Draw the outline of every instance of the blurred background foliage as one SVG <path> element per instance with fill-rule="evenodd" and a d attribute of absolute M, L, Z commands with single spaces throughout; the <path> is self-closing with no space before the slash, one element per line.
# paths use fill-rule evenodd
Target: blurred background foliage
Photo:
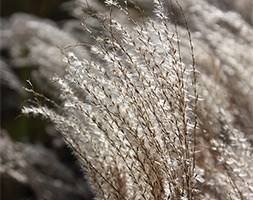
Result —
<path fill-rule="evenodd" d="M 65 2 L 67 1 L 65 0 L 49 0 L 51 1 L 45 0 L 1 0 L 1 17 L 7 17 L 16 12 L 23 12 L 35 15 L 40 17 L 53 19 L 54 20 L 60 20 L 65 19 L 70 17 L 67 12 L 63 11 L 65 10 L 60 9 L 60 5 Z"/>
<path fill-rule="evenodd" d="M 41 67 L 39 63 L 33 62 L 29 62 L 30 58 L 30 50 L 26 45 L 31 36 L 23 35 L 26 37 L 21 42 L 20 49 L 16 52 L 15 46 L 17 41 L 10 42 L 5 40 L 5 33 L 15 36 L 19 31 L 13 33 L 13 28 L 10 24 L 14 21 L 13 18 L 21 16 L 27 17 L 36 22 L 42 20 L 46 20 L 46 24 L 51 24 L 53 28 L 60 26 L 60 22 L 73 19 L 66 8 L 65 10 L 62 5 L 69 0 L 1 0 L 1 18 L 0 22 L 1 30 L 0 52 L 1 78 L 1 127 L 0 150 L 1 155 L 0 174 L 1 179 L 0 200 L 41 199 L 78 199 L 82 200 L 91 199 L 91 194 L 87 188 L 82 172 L 75 158 L 61 137 L 49 122 L 39 118 L 29 118 L 21 114 L 21 109 L 33 95 L 25 91 L 24 87 L 32 87 L 26 82 L 30 79 L 36 92 L 48 95 L 51 90 L 42 80 L 32 74 Z M 21 21 L 20 27 L 26 28 L 25 20 Z M 23 59 L 28 62 L 18 62 Z M 25 166 L 17 164 L 24 162 Z M 21 35 L 26 34 L 26 30 Z"/>
<path fill-rule="evenodd" d="M 48 123 L 40 119 L 29 119 L 26 117 L 20 115 L 20 109 L 24 103 L 27 98 L 27 94 L 24 96 L 24 92 L 18 93 L 5 85 L 1 83 L 1 128 L 6 130 L 9 134 L 14 140 L 30 142 L 35 143 L 44 143 L 48 141 L 48 139 L 45 128 L 45 126 Z M 68 11 L 63 9 L 61 5 L 68 1 L 66 0 L 23 0 L 1 0 L 1 18 L 5 18 L 8 19 L 12 14 L 21 12 L 34 15 L 43 18 L 47 18 L 56 21 L 64 20 L 73 18 L 69 15 Z M 23 86 L 27 85 L 26 80 L 30 79 L 31 75 L 31 71 L 38 66 L 25 66 L 21 68 L 12 68 Z M 1 57 L 8 61 L 10 56 L 7 48 L 1 48 Z M 23 57 L 26 57 L 28 53 L 25 48 L 23 51 Z M 40 87 L 36 87 L 37 92 L 41 90 Z"/>

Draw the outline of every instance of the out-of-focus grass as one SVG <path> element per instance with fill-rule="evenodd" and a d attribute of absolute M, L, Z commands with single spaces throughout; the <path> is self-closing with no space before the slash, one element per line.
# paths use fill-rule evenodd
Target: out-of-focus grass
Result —
<path fill-rule="evenodd" d="M 67 1 L 68 0 L 50 0 L 52 1 L 44 0 L 40 0 L 36 1 L 32 0 L 2 0 L 1 3 L 1 16 L 5 16 L 3 17 L 9 16 L 14 13 L 17 12 L 23 12 L 33 14 L 40 17 L 49 18 L 56 20 L 64 19 L 69 17 L 66 12 L 62 12 L 64 11 L 58 8 L 63 3 Z"/>
<path fill-rule="evenodd" d="M 31 119 L 28 119 L 22 116 L 18 117 L 20 114 L 20 109 L 22 106 L 26 97 L 1 84 L 1 128 L 6 129 L 9 134 L 13 139 L 21 141 L 36 142 L 42 142 L 42 143 L 46 140 L 45 127 L 45 122 L 39 119 L 34 119 L 31 124 Z M 22 12 L 32 14 L 44 18 L 48 18 L 56 21 L 70 18 L 67 12 L 63 10 L 60 6 L 63 3 L 68 1 L 66 0 L 51 0 L 53 1 L 43 0 L 36 1 L 30 0 L 2 0 L 0 8 L 2 9 L 0 13 L 2 18 L 8 18 L 13 14 L 18 12 Z M 36 66 L 28 66 L 20 68 L 13 68 L 15 74 L 20 80 L 23 86 L 27 85 L 25 80 L 30 79 L 31 75 L 32 67 L 38 67 Z M 5 49 L 1 49 L 1 57 L 8 62 L 9 58 L 9 52 Z M 24 56 L 28 52 L 24 52 Z"/>

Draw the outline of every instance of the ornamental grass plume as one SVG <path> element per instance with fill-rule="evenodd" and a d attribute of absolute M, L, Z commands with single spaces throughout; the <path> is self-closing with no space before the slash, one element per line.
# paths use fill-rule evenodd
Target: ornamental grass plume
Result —
<path fill-rule="evenodd" d="M 103 14 L 94 12 L 90 14 L 101 24 L 101 36 L 95 36 L 91 30 L 84 25 L 96 44 L 85 44 L 90 50 L 90 57 L 81 59 L 72 52 L 63 52 L 68 66 L 64 76 L 54 76 L 52 83 L 60 92 L 59 100 L 55 102 L 46 98 L 31 89 L 26 89 L 36 95 L 33 104 L 23 108 L 22 112 L 26 114 L 40 115 L 50 120 L 61 133 L 68 145 L 72 148 L 79 160 L 80 164 L 83 168 L 97 199 L 147 199 L 248 199 L 253 198 L 252 175 L 252 147 L 242 131 L 234 127 L 233 116 L 228 99 L 229 98 L 221 84 L 214 87 L 215 81 L 204 73 L 197 72 L 192 37 L 182 8 L 177 1 L 169 1 L 170 8 L 178 8 L 182 16 L 185 30 L 169 22 L 169 13 L 161 0 L 154 0 L 154 7 L 155 19 L 146 17 L 139 21 L 132 19 L 126 0 L 124 5 L 112 0 L 104 1 L 109 7 L 110 12 Z M 131 25 L 126 27 L 114 17 L 114 10 L 122 12 Z M 185 62 L 183 55 L 190 58 Z"/>

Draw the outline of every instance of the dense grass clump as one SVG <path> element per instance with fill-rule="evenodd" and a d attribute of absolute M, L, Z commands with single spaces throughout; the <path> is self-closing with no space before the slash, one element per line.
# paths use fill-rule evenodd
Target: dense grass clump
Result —
<path fill-rule="evenodd" d="M 73 149 L 86 172 L 97 199 L 156 199 L 248 199 L 253 198 L 253 170 L 252 146 L 245 135 L 249 133 L 243 126 L 239 126 L 237 103 L 242 101 L 230 95 L 232 88 L 226 74 L 232 73 L 237 88 L 244 81 L 251 81 L 243 87 L 247 92 L 234 88 L 234 93 L 241 92 L 246 98 L 245 106 L 250 105 L 247 100 L 252 93 L 252 80 L 248 79 L 252 69 L 246 69 L 244 64 L 237 60 L 218 61 L 211 66 L 203 67 L 205 62 L 209 62 L 208 49 L 201 49 L 203 40 L 198 32 L 191 34 L 183 9 L 177 1 L 171 1 L 166 4 L 159 0 L 154 0 L 154 9 L 155 19 L 142 16 L 142 20 L 136 20 L 132 17 L 127 3 L 121 5 L 117 2 L 108 0 L 109 12 L 104 14 L 93 11 L 91 15 L 100 25 L 100 35 L 98 36 L 87 26 L 83 24 L 87 31 L 91 34 L 94 44 L 84 44 L 89 50 L 90 56 L 86 58 L 81 58 L 72 52 L 64 52 L 66 62 L 68 66 L 64 76 L 54 76 L 53 81 L 54 86 L 60 91 L 60 99 L 58 104 L 48 99 L 48 104 L 43 105 L 38 101 L 34 101 L 34 105 L 23 107 L 23 113 L 28 114 L 40 115 L 51 120 L 63 135 L 66 141 Z M 220 36 L 211 35 L 212 31 L 206 38 L 219 46 L 216 53 L 224 53 L 222 43 L 215 42 Z M 182 26 L 176 25 L 175 10 L 179 11 L 182 21 Z M 202 1 L 202 6 L 207 10 L 215 9 Z M 219 19 L 224 22 L 229 22 L 225 15 L 220 14 Z M 202 14 L 196 5 L 190 11 Z M 115 12 L 122 12 L 123 19 L 115 17 Z M 253 115 L 246 112 L 245 116 L 248 120 Z M 123 24 L 124 18 L 128 20 L 128 25 Z M 37 100 L 40 96 L 30 89 L 35 95 Z M 231 44 L 238 45 L 231 38 Z M 250 30 L 245 24 L 244 31 Z M 172 15 L 172 23 L 168 17 Z M 243 74 L 237 75 L 240 70 Z M 239 66 L 233 62 L 239 62 Z M 170 12 L 167 7 L 171 8 Z"/>

